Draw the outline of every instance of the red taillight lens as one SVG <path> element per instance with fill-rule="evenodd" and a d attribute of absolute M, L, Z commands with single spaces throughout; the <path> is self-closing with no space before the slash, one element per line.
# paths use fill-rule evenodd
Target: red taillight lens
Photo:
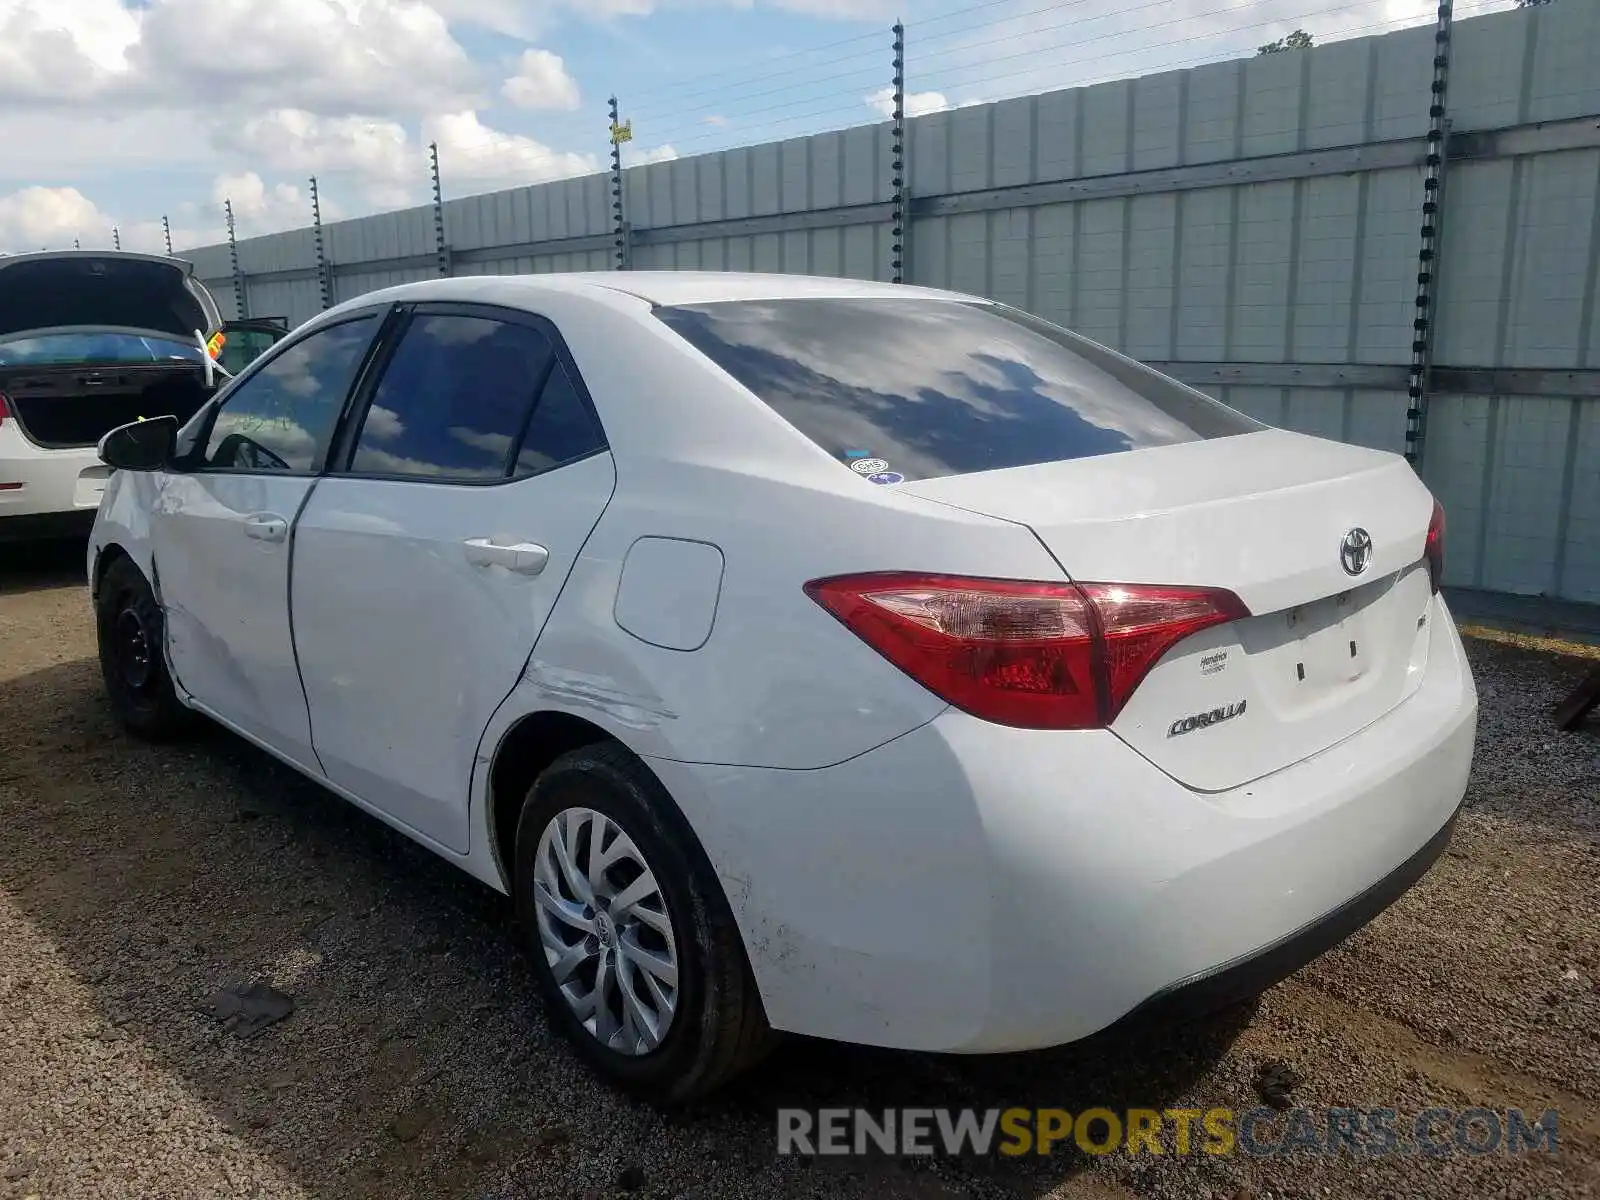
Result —
<path fill-rule="evenodd" d="M 1073 585 L 906 573 L 879 573 L 817 580 L 806 585 L 807 593 L 888 660 L 947 702 L 988 721 L 1026 728 L 1079 729 L 1109 725 L 1153 664 L 1176 642 L 1201 629 L 1249 614 L 1234 594 L 1216 589 L 1088 583 Z"/>
<path fill-rule="evenodd" d="M 1444 565 L 1445 513 L 1441 504 L 1435 500 L 1425 542 L 1425 556 L 1433 592 L 1437 593 L 1441 587 Z"/>

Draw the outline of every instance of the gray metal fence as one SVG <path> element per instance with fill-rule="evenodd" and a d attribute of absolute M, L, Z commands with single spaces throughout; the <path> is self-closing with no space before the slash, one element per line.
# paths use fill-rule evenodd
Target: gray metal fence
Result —
<path fill-rule="evenodd" d="M 715 268 L 891 279 L 897 199 L 905 204 L 904 272 L 907 282 L 954 288 L 1017 304 L 1155 364 L 1274 424 L 1395 450 L 1406 449 L 1408 392 L 1419 318 L 1431 321 L 1432 376 L 1419 468 L 1450 512 L 1448 582 L 1503 592 L 1600 603 L 1600 317 L 1595 304 L 1600 245 L 1600 4 L 1576 1 L 1460 21 L 1446 42 L 1430 27 L 942 112 L 906 120 L 906 191 L 896 196 L 892 122 L 633 168 L 622 173 L 631 268 Z M 429 206 L 348 221 L 312 228 L 239 242 L 236 273 L 227 244 L 187 252 L 224 304 L 246 315 L 307 319 L 324 303 L 431 276 L 612 269 L 618 259 L 610 177 L 598 175 L 443 202 L 443 251 Z M 1443 192 L 1427 191 L 1430 116 L 1443 56 L 1449 65 Z M 1422 224 L 1433 223 L 1437 255 L 1419 264 Z"/>

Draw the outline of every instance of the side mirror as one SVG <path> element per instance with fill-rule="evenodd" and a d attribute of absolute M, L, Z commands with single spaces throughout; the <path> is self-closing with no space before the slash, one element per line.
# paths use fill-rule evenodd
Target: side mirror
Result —
<path fill-rule="evenodd" d="M 176 416 L 169 415 L 134 422 L 119 427 L 102 436 L 97 448 L 98 456 L 103 463 L 115 470 L 152 471 L 166 468 L 172 461 L 179 424 Z"/>

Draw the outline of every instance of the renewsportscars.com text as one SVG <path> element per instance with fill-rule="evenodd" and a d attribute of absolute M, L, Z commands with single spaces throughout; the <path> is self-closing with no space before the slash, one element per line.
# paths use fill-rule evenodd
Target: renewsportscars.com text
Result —
<path fill-rule="evenodd" d="M 827 1155 L 1047 1155 L 1074 1150 L 1093 1155 L 1192 1155 L 1271 1157 L 1292 1154 L 1327 1154 L 1427 1156 L 1556 1153 L 1558 1132 L 1558 1111 L 1550 1109 L 1536 1115 L 1517 1109 L 1428 1109 L 1411 1115 L 1389 1108 L 1294 1108 L 1284 1112 L 1264 1107 L 1248 1109 L 1212 1108 L 1127 1109 L 1089 1108 L 1075 1113 L 1065 1109 L 778 1109 L 776 1146 L 780 1154 Z"/>

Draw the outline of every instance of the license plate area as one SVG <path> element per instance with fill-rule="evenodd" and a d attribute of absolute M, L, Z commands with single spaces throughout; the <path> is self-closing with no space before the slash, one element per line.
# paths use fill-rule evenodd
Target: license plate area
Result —
<path fill-rule="evenodd" d="M 1284 651 L 1278 656 L 1282 665 L 1292 667 L 1294 690 L 1316 691 L 1359 681 L 1371 667 L 1373 648 L 1367 614 L 1373 595 L 1361 595 L 1363 589 L 1349 591 L 1288 610 L 1284 613 Z"/>

